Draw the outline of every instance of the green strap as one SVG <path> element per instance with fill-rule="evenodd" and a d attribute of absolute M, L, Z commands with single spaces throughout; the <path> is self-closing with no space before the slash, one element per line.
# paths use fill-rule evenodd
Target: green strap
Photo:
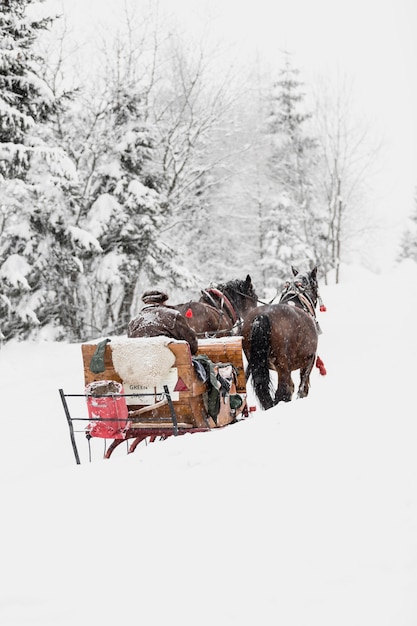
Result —
<path fill-rule="evenodd" d="M 106 339 L 98 343 L 94 354 L 91 359 L 90 364 L 90 371 L 94 373 L 100 373 L 105 370 L 104 359 L 105 350 L 106 346 L 111 340 L 110 339 Z"/>

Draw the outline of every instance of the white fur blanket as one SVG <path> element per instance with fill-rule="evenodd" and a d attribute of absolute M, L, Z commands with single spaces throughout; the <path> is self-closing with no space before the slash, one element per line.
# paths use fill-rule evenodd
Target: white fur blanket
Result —
<path fill-rule="evenodd" d="M 162 382 L 175 362 L 175 354 L 168 348 L 168 344 L 172 342 L 172 339 L 164 336 L 157 337 L 129 338 L 122 340 L 113 341 L 109 344 L 112 350 L 112 358 L 114 368 L 124 382 L 133 385 L 140 385 L 146 387 L 153 387 Z"/>

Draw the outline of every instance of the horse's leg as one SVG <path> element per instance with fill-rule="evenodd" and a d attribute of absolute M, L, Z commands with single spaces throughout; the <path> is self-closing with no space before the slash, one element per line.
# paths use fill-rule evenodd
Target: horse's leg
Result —
<path fill-rule="evenodd" d="M 315 361 L 315 355 L 313 354 L 308 363 L 306 367 L 300 369 L 300 384 L 298 389 L 297 398 L 304 398 L 308 396 L 310 384 L 310 375 L 314 365 Z"/>
<path fill-rule="evenodd" d="M 287 402 L 291 401 L 294 390 L 294 384 L 291 375 L 291 371 L 286 369 L 277 368 L 278 378 L 278 384 L 277 389 L 275 395 L 275 404 L 277 404 L 281 401 Z"/>

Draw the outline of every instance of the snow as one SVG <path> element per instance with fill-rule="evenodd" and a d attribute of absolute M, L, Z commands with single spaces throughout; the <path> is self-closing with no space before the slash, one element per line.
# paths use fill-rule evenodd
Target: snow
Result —
<path fill-rule="evenodd" d="M 99 238 L 106 229 L 109 222 L 115 213 L 120 212 L 120 206 L 116 200 L 109 193 L 102 193 L 93 204 L 87 220 L 88 229 L 95 237 Z"/>
<path fill-rule="evenodd" d="M 31 267 L 23 256 L 18 254 L 11 254 L 2 264 L 0 268 L 0 275 L 10 281 L 11 284 L 16 287 L 20 284 L 26 289 L 30 291 L 30 286 L 25 276 L 30 274 Z"/>
<path fill-rule="evenodd" d="M 379 277 L 358 268 L 342 268 L 342 285 L 320 286 L 327 312 L 320 314 L 319 354 L 327 367 L 327 376 L 312 373 L 310 397 L 251 414 L 250 418 L 221 430 L 179 437 L 137 448 L 129 457 L 121 446 L 110 460 L 101 459 L 102 448 L 93 447 L 93 460 L 89 464 L 85 438 L 77 438 L 83 462 L 76 465 L 58 389 L 82 394 L 84 380 L 80 345 L 44 342 L 7 343 L 0 348 L 2 442 L 0 481 L 2 486 L 0 617 L 4 626 L 69 626 L 89 624 L 203 625 L 322 626 L 414 626 L 417 622 L 417 426 L 414 395 L 417 336 L 415 330 L 417 266 L 410 261 Z"/>
<path fill-rule="evenodd" d="M 87 249 L 92 248 L 97 250 L 101 252 L 103 251 L 98 240 L 85 230 L 75 226 L 68 226 L 68 230 L 73 240 L 78 242 L 82 246 Z"/>

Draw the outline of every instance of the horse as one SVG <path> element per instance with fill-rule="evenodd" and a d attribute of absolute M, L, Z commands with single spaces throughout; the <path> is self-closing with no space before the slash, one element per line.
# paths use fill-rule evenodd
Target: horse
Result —
<path fill-rule="evenodd" d="M 253 309 L 257 306 L 258 298 L 249 273 L 244 280 L 235 279 L 225 283 L 213 284 L 206 289 L 202 290 L 199 301 L 191 301 L 175 305 L 174 308 L 184 315 L 198 337 L 215 337 L 228 336 L 240 334 L 242 319 Z"/>
<path fill-rule="evenodd" d="M 282 401 L 287 402 L 291 401 L 294 391 L 294 383 L 291 375 L 293 371 L 300 370 L 300 381 L 297 397 L 302 399 L 308 395 L 310 384 L 310 375 L 315 362 L 320 369 L 320 373 L 325 374 L 323 362 L 316 356 L 318 343 L 319 328 L 315 316 L 315 309 L 320 299 L 317 280 L 317 267 L 304 274 L 300 274 L 296 268 L 292 267 L 294 279 L 286 282 L 278 304 L 265 304 L 251 311 L 244 319 L 242 329 L 243 340 L 242 345 L 248 364 L 246 370 L 246 380 L 251 376 L 253 388 L 263 410 L 267 410 Z M 270 375 L 270 370 L 277 371 L 278 381 L 275 395 Z"/>

